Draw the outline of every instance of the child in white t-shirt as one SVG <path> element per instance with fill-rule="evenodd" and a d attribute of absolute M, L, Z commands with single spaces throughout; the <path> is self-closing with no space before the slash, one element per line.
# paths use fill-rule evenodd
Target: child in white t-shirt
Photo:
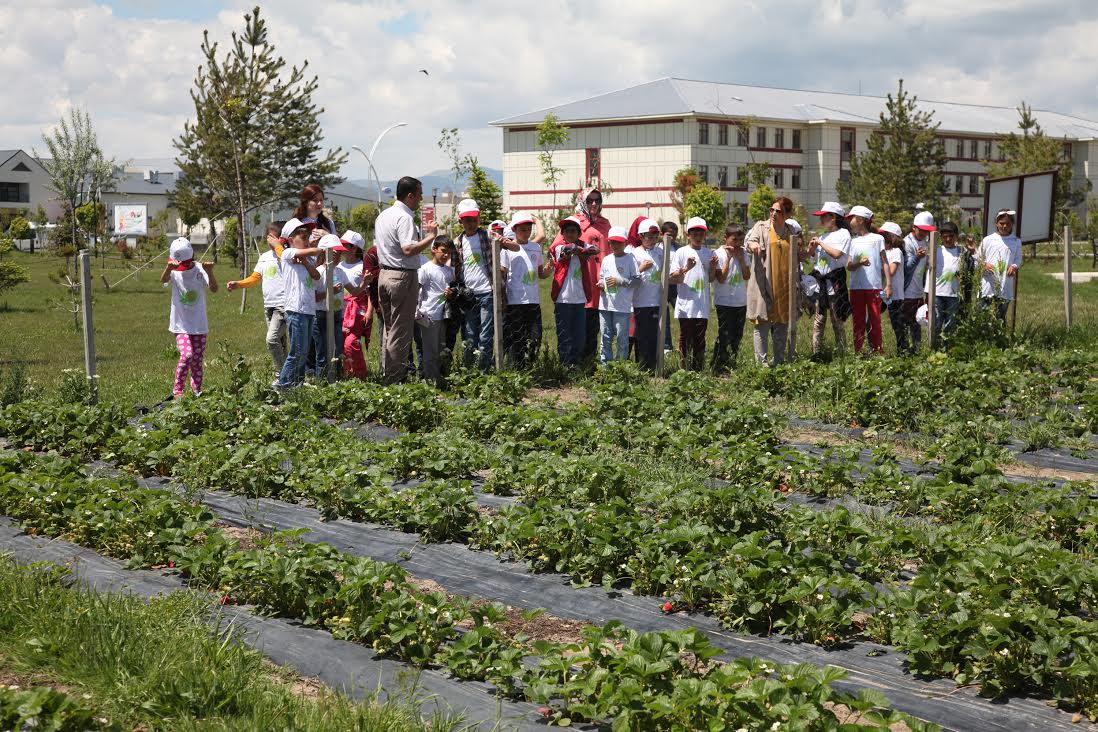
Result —
<path fill-rule="evenodd" d="M 724 245 L 715 250 L 714 256 L 712 293 L 718 321 L 718 334 L 712 360 L 714 371 L 726 371 L 737 360 L 746 319 L 746 283 L 750 276 L 750 269 L 746 259 L 744 244 L 745 233 L 740 226 L 733 224 L 726 227 Z"/>
<path fill-rule="evenodd" d="M 320 278 L 313 259 L 322 252 L 319 248 L 309 246 L 310 229 L 298 219 L 292 219 L 284 225 L 282 233 L 287 245 L 280 256 L 284 266 L 285 304 L 290 346 L 288 355 L 278 378 L 271 386 L 276 389 L 284 389 L 298 386 L 303 383 L 316 310 L 315 281 Z"/>
<path fill-rule="evenodd" d="M 501 271 L 504 276 L 507 302 L 504 314 L 504 344 L 511 366 L 516 369 L 523 369 L 533 362 L 540 348 L 542 336 L 542 323 L 539 280 L 547 278 L 552 275 L 554 268 L 552 263 L 546 262 L 539 243 L 531 238 L 536 223 L 539 233 L 543 233 L 541 225 L 528 212 L 516 212 L 508 227 L 518 246 L 516 251 L 502 250 Z"/>
<path fill-rule="evenodd" d="M 903 354 L 909 350 L 906 325 L 904 319 L 905 282 L 904 263 L 905 246 L 901 228 L 895 222 L 886 222 L 878 230 L 885 243 L 884 281 L 889 284 L 884 294 L 889 319 L 895 335 L 898 353 Z"/>
<path fill-rule="evenodd" d="M 640 238 L 641 245 L 627 247 L 626 251 L 633 255 L 639 276 L 633 295 L 634 332 L 636 360 L 646 369 L 654 370 L 657 365 L 659 342 L 659 314 L 662 289 L 664 248 L 659 242 L 661 226 L 653 219 L 643 219 L 637 225 L 637 234 Z"/>
<path fill-rule="evenodd" d="M 872 212 L 864 206 L 854 206 L 848 216 L 852 236 L 847 270 L 850 274 L 849 289 L 853 327 L 854 353 L 860 353 L 864 344 L 866 327 L 868 323 L 871 348 L 874 354 L 883 352 L 880 317 L 882 288 L 887 289 L 886 295 L 891 292 L 891 283 L 886 281 L 883 237 L 871 230 Z"/>
<path fill-rule="evenodd" d="M 327 316 L 328 316 L 326 268 L 323 253 L 317 266 L 319 277 L 315 282 L 316 311 L 314 321 L 312 337 L 312 346 L 307 371 L 314 373 L 319 377 L 325 374 L 327 366 L 328 339 L 327 334 Z M 335 278 L 335 274 L 343 249 L 340 238 L 333 234 L 325 234 L 320 238 L 318 246 L 323 252 L 328 250 L 332 251 L 333 277 L 333 292 L 331 300 L 333 307 L 333 356 L 338 359 L 342 350 L 342 299 Z"/>
<path fill-rule="evenodd" d="M 996 215 L 996 232 L 984 238 L 977 249 L 976 257 L 978 263 L 982 264 L 982 274 L 980 300 L 982 307 L 988 307 L 994 304 L 997 316 L 1004 321 L 1010 301 L 1014 300 L 1015 282 L 1022 260 L 1020 239 L 1013 234 L 1015 222 L 1015 212 L 1003 210 Z"/>
<path fill-rule="evenodd" d="M 211 262 L 195 263 L 193 256 L 193 249 L 186 238 L 178 238 L 170 244 L 169 258 L 161 277 L 161 283 L 172 288 L 172 297 L 170 311 L 169 330 L 174 334 L 180 355 L 175 372 L 173 387 L 173 398 L 180 398 L 184 393 L 187 376 L 189 371 L 191 391 L 196 395 L 201 394 L 203 378 L 203 358 L 208 332 L 205 291 L 217 292 L 218 287 Z"/>
<path fill-rule="evenodd" d="M 454 281 L 454 269 L 447 264 L 450 252 L 449 242 L 436 239 L 432 244 L 430 260 L 419 268 L 418 275 L 420 289 L 416 315 L 416 322 L 420 330 L 423 351 L 421 361 L 424 378 L 435 383 L 439 388 L 443 388 L 442 359 L 445 336 L 445 302 L 453 294 L 449 284 Z"/>
<path fill-rule="evenodd" d="M 367 288 L 374 278 L 373 274 L 364 270 L 362 254 L 365 242 L 362 236 L 353 230 L 348 230 L 341 236 L 341 245 L 335 249 L 341 252 L 341 259 L 332 275 L 335 289 L 343 293 L 342 341 L 343 361 L 343 371 L 346 376 L 363 380 L 367 378 L 367 368 L 364 356 L 363 339 L 368 350 L 373 316 L 373 309 Z"/>
<path fill-rule="evenodd" d="M 284 299 L 283 265 L 280 258 L 284 246 L 280 238 L 281 224 L 271 223 L 267 227 L 266 239 L 270 249 L 259 256 L 251 275 L 241 280 L 231 280 L 226 283 L 226 290 L 231 292 L 237 289 L 247 289 L 261 283 L 264 306 L 264 313 L 267 325 L 266 344 L 272 359 L 276 373 L 280 371 L 286 357 L 286 325 Z"/>
<path fill-rule="evenodd" d="M 622 227 L 611 227 L 608 237 L 612 251 L 601 260 L 598 284 L 600 290 L 599 309 L 601 340 L 600 363 L 605 364 L 611 361 L 628 359 L 629 350 L 629 325 L 633 304 L 633 289 L 640 277 L 633 255 L 625 251 L 629 233 Z"/>
<path fill-rule="evenodd" d="M 669 282 L 678 285 L 675 306 L 675 316 L 679 321 L 679 344 L 683 366 L 699 372 L 704 365 L 705 337 L 710 310 L 710 283 L 715 264 L 712 251 L 704 245 L 708 232 L 707 223 L 701 217 L 692 217 L 687 224 L 688 246 L 681 247 L 672 256 Z"/>

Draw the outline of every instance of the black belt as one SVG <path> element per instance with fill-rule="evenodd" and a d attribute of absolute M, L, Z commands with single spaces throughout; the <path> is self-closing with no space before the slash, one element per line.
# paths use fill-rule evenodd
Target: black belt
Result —
<path fill-rule="evenodd" d="M 392 266 L 380 265 L 381 270 L 397 271 L 406 272 L 418 272 L 417 268 L 394 267 Z"/>

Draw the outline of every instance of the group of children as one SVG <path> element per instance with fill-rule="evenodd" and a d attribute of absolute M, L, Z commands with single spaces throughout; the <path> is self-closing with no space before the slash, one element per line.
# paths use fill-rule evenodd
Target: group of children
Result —
<path fill-rule="evenodd" d="M 875 226 L 869 208 L 826 202 L 817 213 L 823 230 L 804 244 L 789 198 L 777 198 L 768 217 L 747 231 L 729 224 L 716 248 L 707 247 L 708 227 L 704 219 L 693 216 L 686 224 L 686 243 L 668 254 L 669 313 L 679 322 L 679 349 L 684 367 L 699 370 L 705 365 L 706 333 L 711 313 L 717 314 L 717 336 L 710 362 L 715 371 L 727 370 L 736 360 L 747 321 L 753 324 L 755 357 L 762 366 L 783 362 L 792 308 L 805 307 L 814 312 L 813 352 L 820 350 L 827 319 L 831 318 L 837 348 L 845 347 L 844 320 L 852 317 L 854 352 L 861 352 L 868 333 L 871 352 L 882 352 L 881 311 L 886 308 L 901 352 L 913 351 L 920 343 L 920 309 L 926 297 L 935 297 L 937 327 L 947 335 L 955 328 L 965 272 L 981 271 L 980 301 L 1004 318 L 1021 262 L 1021 242 L 1013 235 L 1014 211 L 998 212 L 995 232 L 978 245 L 960 248 L 958 227 L 949 221 L 941 226 L 933 294 L 927 275 L 927 236 L 936 229 L 931 213 L 919 211 L 907 236 L 894 221 Z M 629 229 L 612 226 L 595 209 L 561 219 L 557 238 L 543 255 L 544 230 L 529 212 L 515 212 L 509 224 L 494 220 L 485 239 L 499 239 L 506 349 L 511 368 L 527 368 L 539 352 L 542 338 L 541 279 L 550 279 L 560 362 L 574 368 L 594 354 L 592 335 L 597 334 L 600 363 L 633 357 L 649 370 L 656 366 L 660 343 L 659 314 L 664 274 L 664 235 L 673 242 L 678 227 L 639 216 Z M 293 219 L 267 227 L 268 251 L 260 256 L 250 277 L 227 283 L 228 291 L 262 285 L 268 347 L 278 376 L 272 387 L 285 390 L 302 384 L 308 370 L 321 375 L 327 367 L 327 310 L 330 301 L 344 376 L 366 379 L 364 348 L 368 348 L 377 301 L 378 256 L 358 232 L 349 230 L 339 237 L 322 209 L 323 193 L 306 189 Z M 470 341 L 489 339 L 492 290 L 492 270 L 481 261 L 487 249 L 468 245 L 481 232 L 476 201 L 464 200 L 458 206 L 459 221 L 475 232 L 453 239 L 439 235 L 421 260 L 415 334 L 420 376 L 440 384 L 458 333 L 473 319 L 477 332 L 466 336 L 467 363 L 489 367 L 483 348 L 470 349 Z M 188 240 L 173 241 L 161 281 L 172 288 L 170 326 L 180 353 L 172 393 L 182 395 L 189 374 L 192 391 L 201 392 L 207 325 L 204 290 L 218 291 L 211 263 L 196 263 Z M 812 261 L 811 273 L 800 277 L 800 288 L 790 291 L 799 278 L 790 269 L 792 262 Z M 329 292 L 324 263 L 327 251 L 334 267 Z"/>

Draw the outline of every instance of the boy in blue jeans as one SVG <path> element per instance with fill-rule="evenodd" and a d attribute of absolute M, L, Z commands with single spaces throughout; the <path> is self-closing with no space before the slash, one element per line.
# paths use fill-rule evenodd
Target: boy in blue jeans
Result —
<path fill-rule="evenodd" d="M 310 227 L 293 217 L 284 226 L 281 234 L 287 245 L 280 256 L 284 265 L 284 288 L 285 307 L 289 338 L 289 352 L 277 379 L 271 386 L 277 390 L 299 386 L 303 381 L 316 309 L 315 282 L 320 277 L 312 258 L 321 253 L 318 247 L 309 247 Z"/>

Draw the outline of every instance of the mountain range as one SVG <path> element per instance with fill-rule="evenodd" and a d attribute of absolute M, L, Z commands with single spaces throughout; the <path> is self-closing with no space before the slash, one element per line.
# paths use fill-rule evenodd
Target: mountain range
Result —
<path fill-rule="evenodd" d="M 422 182 L 425 196 L 430 198 L 433 189 L 437 189 L 440 195 L 443 191 L 455 189 L 452 171 L 440 169 L 423 175 L 416 176 Z M 372 191 L 377 191 L 373 179 L 367 178 L 358 179 L 348 179 L 350 183 L 367 188 Z M 502 171 L 486 167 L 484 169 L 492 181 L 502 188 Z M 383 188 L 388 187 L 395 190 L 397 180 L 383 180 L 381 182 Z M 458 181 L 457 189 L 458 193 L 465 188 L 468 182 L 465 178 Z"/>

